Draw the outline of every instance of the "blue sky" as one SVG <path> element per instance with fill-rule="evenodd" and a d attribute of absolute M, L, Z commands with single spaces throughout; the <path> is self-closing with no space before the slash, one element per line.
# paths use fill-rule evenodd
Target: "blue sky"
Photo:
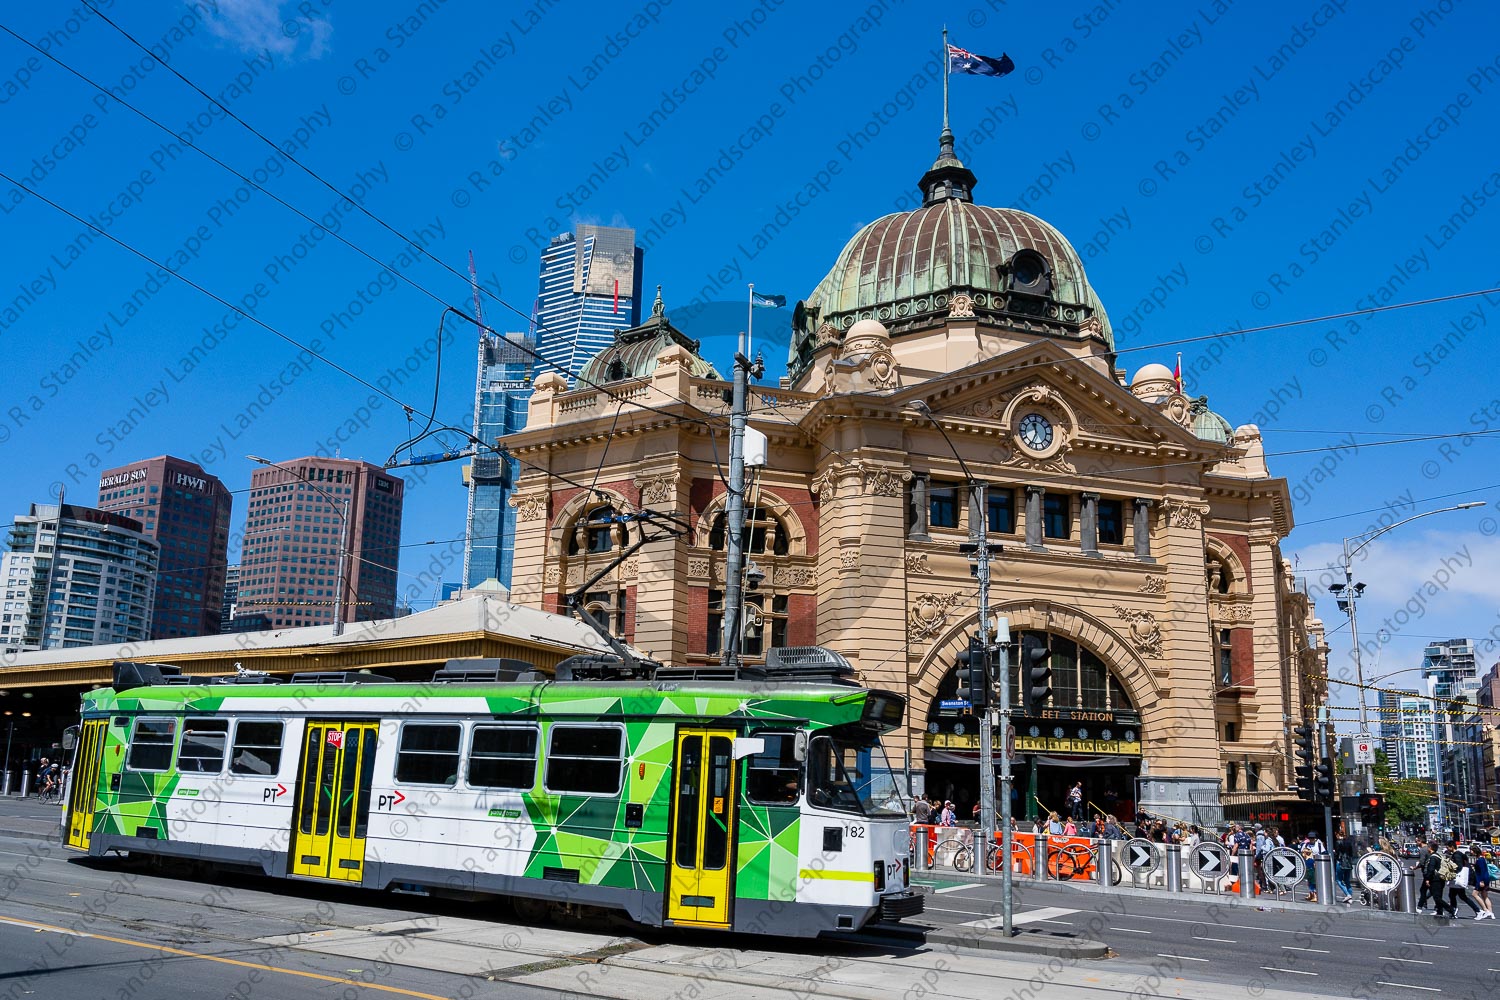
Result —
<path fill-rule="evenodd" d="M 1017 62 L 1008 79 L 955 78 L 952 105 L 960 154 L 979 176 L 978 201 L 1032 210 L 1073 239 L 1114 322 L 1124 368 L 1174 360 L 1177 348 L 1131 349 L 1189 337 L 1500 285 L 1486 238 L 1500 212 L 1493 133 L 1500 87 L 1495 14 L 1480 3 L 1348 5 L 1163 4 L 1002 4 L 625 3 L 415 4 L 248 1 L 144 6 L 98 2 L 106 15 L 380 221 L 283 159 L 83 6 L 35 5 L 7 12 L 3 24 L 110 90 L 107 97 L 9 35 L 0 35 L 2 171 L 332 360 L 422 413 L 431 405 L 438 339 L 445 341 L 438 416 L 466 424 L 472 394 L 472 335 L 455 323 L 436 333 L 442 302 L 471 307 L 465 272 L 471 249 L 484 285 L 524 314 L 534 298 L 538 247 L 579 220 L 632 225 L 644 234 L 647 288 L 661 282 L 668 306 L 742 297 L 746 281 L 794 300 L 809 293 L 851 234 L 876 216 L 911 206 L 915 182 L 934 155 L 940 114 L 939 33 L 945 20 L 957 45 Z M 96 468 L 165 452 L 195 458 L 237 490 L 249 484 L 248 452 L 288 458 L 323 448 L 381 463 L 409 433 L 402 407 L 245 320 L 226 327 L 227 307 L 0 181 L 0 337 L 8 347 L 0 452 L 8 460 L 2 507 L 17 512 L 66 484 L 71 498 L 92 502 Z M 1285 546 L 1304 570 L 1329 564 L 1342 537 L 1374 527 L 1384 505 L 1403 514 L 1495 494 L 1493 436 L 1385 445 L 1400 437 L 1500 428 L 1500 397 L 1480 376 L 1500 310 L 1500 295 L 1182 346 L 1189 386 L 1232 422 L 1260 424 L 1273 470 L 1293 483 L 1299 527 Z M 1392 533 L 1360 563 L 1366 632 L 1390 619 L 1379 670 L 1414 666 L 1429 636 L 1500 634 L 1495 511 L 1438 516 Z M 408 476 L 405 540 L 438 544 L 405 550 L 403 583 L 419 607 L 431 600 L 450 539 L 463 535 L 464 494 L 452 464 Z M 320 229 L 134 114 L 126 100 L 321 223 Z M 485 317 L 498 328 L 520 328 L 521 318 L 487 297 Z M 1331 635 L 1336 673 L 1348 665 L 1347 626 Z M 706 351 L 727 371 L 728 338 L 710 338 Z M 421 243 L 442 265 L 415 253 L 385 225 Z M 785 344 L 762 342 L 778 372 Z M 381 273 L 389 263 L 428 292 Z M 1345 621 L 1325 599 L 1330 630 Z"/>

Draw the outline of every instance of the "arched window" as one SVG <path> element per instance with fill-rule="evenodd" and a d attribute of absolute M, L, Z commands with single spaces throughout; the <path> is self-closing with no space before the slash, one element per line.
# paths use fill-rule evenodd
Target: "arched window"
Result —
<path fill-rule="evenodd" d="M 581 553 L 607 553 L 628 544 L 628 531 L 617 515 L 616 509 L 611 504 L 602 504 L 590 508 L 577 519 L 568 541 L 568 556 L 577 555 Z"/>
<path fill-rule="evenodd" d="M 790 540 L 785 526 L 779 518 L 763 507 L 746 508 L 745 526 L 742 535 L 742 545 L 744 552 L 752 554 L 788 555 Z M 709 537 L 709 544 L 712 549 L 723 552 L 726 548 L 727 514 L 721 511 L 715 517 Z"/>
<path fill-rule="evenodd" d="M 607 377 L 608 381 L 612 382 L 624 380 L 627 374 L 625 366 L 619 358 L 615 358 L 607 365 Z"/>

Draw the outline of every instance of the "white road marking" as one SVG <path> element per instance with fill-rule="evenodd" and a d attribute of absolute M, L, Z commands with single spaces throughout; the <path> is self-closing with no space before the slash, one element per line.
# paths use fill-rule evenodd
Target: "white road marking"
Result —
<path fill-rule="evenodd" d="M 1237 944 L 1236 941 L 1229 939 L 1223 939 L 1211 937 L 1197 937 L 1192 940 L 1198 941 L 1202 941 L 1218 943 Z"/>
<path fill-rule="evenodd" d="M 1277 968 L 1273 967 L 1265 967 L 1261 967 L 1265 971 L 1281 974 L 1294 974 L 1310 976 L 1318 976 L 1320 973 L 1297 970 Z"/>
<path fill-rule="evenodd" d="M 1435 964 L 1431 961 L 1403 958 L 1392 956 L 1379 956 L 1379 960 L 1386 961 L 1393 961 L 1404 962 L 1414 964 L 1421 964 L 1430 965 Z"/>
<path fill-rule="evenodd" d="M 1177 955 L 1161 953 L 1157 953 L 1157 957 L 1163 957 L 1180 961 L 1189 961 L 1207 963 L 1211 961 L 1210 959 L 1198 958 L 1182 955 Z"/>
<path fill-rule="evenodd" d="M 1442 989 L 1429 987 L 1383 981 L 1376 981 L 1380 985 L 1384 985 L 1396 987 L 1434 992 L 1442 992 Z"/>
<path fill-rule="evenodd" d="M 1018 925 L 1046 920 L 1079 912 L 1077 909 L 1073 909 L 1054 907 L 1046 907 L 1014 914 L 1012 923 Z M 990 929 L 1002 926 L 1004 917 L 996 916 L 979 920 L 967 922 L 961 926 L 973 927 L 977 929 Z"/>
<path fill-rule="evenodd" d="M 1300 952 L 1307 952 L 1323 954 L 1330 954 L 1330 950 L 1312 948 L 1308 948 L 1293 946 L 1281 946 L 1283 950 L 1288 950 Z"/>
<path fill-rule="evenodd" d="M 1120 927 L 1110 927 L 1110 931 L 1116 931 L 1148 935 L 1150 935 L 1154 932 L 1144 930 Z"/>
<path fill-rule="evenodd" d="M 955 892 L 975 888 L 981 887 L 983 884 L 962 884 L 941 888 L 934 890 L 934 894 L 942 894 Z"/>

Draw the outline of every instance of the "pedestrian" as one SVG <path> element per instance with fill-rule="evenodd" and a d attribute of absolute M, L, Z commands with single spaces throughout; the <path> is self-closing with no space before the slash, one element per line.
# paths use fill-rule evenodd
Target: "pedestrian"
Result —
<path fill-rule="evenodd" d="M 954 809 L 954 803 L 950 800 L 945 800 L 941 810 L 938 825 L 942 827 L 952 827 L 956 825 L 956 815 Z"/>
<path fill-rule="evenodd" d="M 1454 862 L 1457 869 L 1449 884 L 1450 911 L 1453 917 L 1457 917 L 1457 902 L 1461 899 L 1470 907 L 1476 920 L 1486 919 L 1486 913 L 1468 894 L 1468 890 L 1474 881 L 1474 860 L 1467 851 L 1460 850 L 1454 853 Z"/>
<path fill-rule="evenodd" d="M 1069 816 L 1064 823 L 1063 828 L 1063 836 L 1068 837 L 1074 837 L 1078 836 L 1078 828 L 1073 818 Z"/>
<path fill-rule="evenodd" d="M 913 809 L 912 819 L 913 823 L 924 825 L 930 822 L 932 815 L 932 805 L 923 797 L 920 796 L 915 799 Z"/>
<path fill-rule="evenodd" d="M 1049 837 L 1059 837 L 1064 835 L 1064 826 L 1057 811 L 1050 811 L 1047 820 L 1047 833 Z"/>
<path fill-rule="evenodd" d="M 1474 862 L 1473 889 L 1484 912 L 1484 916 L 1477 916 L 1476 919 L 1494 919 L 1493 907 L 1489 899 L 1489 890 L 1495 874 L 1492 863 L 1484 851 L 1480 851 Z"/>
<path fill-rule="evenodd" d="M 1352 905 L 1353 899 L 1352 889 L 1349 882 L 1356 856 L 1354 843 L 1341 825 L 1334 846 L 1334 883 L 1342 897 L 1339 902 Z"/>
<path fill-rule="evenodd" d="M 1451 898 L 1447 891 L 1447 882 L 1457 874 L 1457 866 L 1453 858 L 1434 843 L 1432 852 L 1426 861 L 1424 869 L 1428 884 L 1427 891 L 1433 900 L 1435 917 L 1443 917 L 1446 909 L 1449 915 L 1456 915 L 1456 900 Z"/>
<path fill-rule="evenodd" d="M 1081 817 L 1083 810 L 1083 784 L 1081 780 L 1074 784 L 1067 794 L 1066 803 L 1069 819 L 1075 819 Z"/>

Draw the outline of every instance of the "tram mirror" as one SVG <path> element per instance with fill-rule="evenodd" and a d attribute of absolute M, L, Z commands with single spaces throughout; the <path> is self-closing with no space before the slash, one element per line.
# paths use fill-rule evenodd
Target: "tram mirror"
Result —
<path fill-rule="evenodd" d="M 732 749 L 733 759 L 737 761 L 749 756 L 763 753 L 765 749 L 765 739 L 760 737 L 742 737 L 734 739 Z"/>
<path fill-rule="evenodd" d="M 794 753 L 795 759 L 801 762 L 806 760 L 808 740 L 808 733 L 804 730 L 798 730 L 795 735 Z"/>
<path fill-rule="evenodd" d="M 62 746 L 64 750 L 70 751 L 75 748 L 77 740 L 77 733 L 76 729 L 70 728 L 64 731 L 62 739 Z"/>

